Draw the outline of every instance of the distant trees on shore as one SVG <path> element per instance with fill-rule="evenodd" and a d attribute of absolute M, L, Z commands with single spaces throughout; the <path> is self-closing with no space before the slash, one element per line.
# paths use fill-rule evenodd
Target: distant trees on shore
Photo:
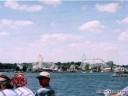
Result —
<path fill-rule="evenodd" d="M 9 70 L 7 71 L 11 70 L 14 71 L 15 70 L 19 70 L 19 68 L 16 63 L 11 64 L 13 63 L 1 63 L 0 61 L 0 71 L 4 71 Z"/>
<path fill-rule="evenodd" d="M 75 65 L 76 66 L 75 69 L 79 69 L 79 67 L 81 64 L 81 62 L 77 62 L 71 61 L 73 62 L 62 62 L 64 63 L 60 62 L 58 62 L 54 64 L 58 66 L 58 68 L 62 68 L 63 71 L 67 71 L 67 69 L 68 69 L 72 66 L 70 65 Z"/>
<path fill-rule="evenodd" d="M 32 71 L 32 70 L 33 66 L 32 68 L 33 64 L 34 63 L 20 63 L 22 64 L 14 63 L 1 63 L 0 61 L 0 71 L 5 69 L 9 70 L 20 71 L 25 71 L 23 72 L 28 71 Z M 82 70 L 80 69 L 81 67 L 81 63 L 83 63 L 79 61 L 77 62 L 72 61 L 70 62 L 59 62 L 53 63 L 58 66 L 58 69 L 62 69 L 63 71 L 67 71 L 69 69 L 73 67 L 74 69 L 74 65 L 76 70 Z M 111 68 L 112 71 L 114 65 L 115 67 L 116 65 L 116 63 L 115 65 L 113 61 L 109 61 L 105 63 Z M 88 71 L 88 69 L 89 71 L 91 66 L 90 65 L 92 64 L 86 63 L 86 65 L 84 69 Z M 94 66 L 93 65 L 92 70 L 100 70 L 100 68 L 101 66 L 96 67 L 98 66 Z M 124 65 L 125 67 L 128 66 L 128 65 Z M 23 67 L 18 66 L 20 65 Z"/>
<path fill-rule="evenodd" d="M 16 63 L 12 64 L 8 63 L 0 63 L 0 69 L 16 69 L 17 68 L 17 64 Z"/>

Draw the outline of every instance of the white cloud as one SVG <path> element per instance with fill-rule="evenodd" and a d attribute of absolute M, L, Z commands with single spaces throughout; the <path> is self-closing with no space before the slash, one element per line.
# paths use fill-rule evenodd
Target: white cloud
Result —
<path fill-rule="evenodd" d="M 118 40 L 123 41 L 128 40 L 128 30 L 127 32 L 123 32 L 119 35 Z"/>
<path fill-rule="evenodd" d="M 0 36 L 8 36 L 11 35 L 7 32 L 0 32 Z"/>
<path fill-rule="evenodd" d="M 48 43 L 53 42 L 64 41 L 68 41 L 68 42 L 76 40 L 82 39 L 82 37 L 76 35 L 68 34 L 44 34 L 43 36 L 42 34 L 41 41 L 43 43 Z"/>
<path fill-rule="evenodd" d="M 20 5 L 18 2 L 9 0 L 7 1 L 5 1 L 4 6 L 10 8 L 10 9 L 19 10 L 23 10 L 31 12 L 39 11 L 43 9 L 43 6 L 39 5 L 34 5 L 30 6 L 23 4 L 24 5 Z"/>
<path fill-rule="evenodd" d="M 118 29 L 113 29 L 112 32 L 117 33 L 121 32 L 121 29 L 116 28 Z"/>
<path fill-rule="evenodd" d="M 7 19 L 3 19 L 0 21 L 0 25 L 5 26 L 11 27 L 15 27 L 22 26 L 20 27 L 31 25 L 33 24 L 33 22 L 28 20 L 13 20 Z"/>
<path fill-rule="evenodd" d="M 77 43 L 72 43 L 67 46 L 77 48 L 87 47 L 91 44 L 90 43 L 89 41 L 84 41 L 86 42 L 83 42 L 79 43 L 81 42 Z"/>
<path fill-rule="evenodd" d="M 42 10 L 43 7 L 40 5 L 31 5 L 33 6 L 29 6 L 26 10 L 30 12 L 38 11 Z"/>
<path fill-rule="evenodd" d="M 119 24 L 128 24 L 128 17 L 127 17 L 122 20 L 115 21 Z"/>
<path fill-rule="evenodd" d="M 101 12 L 110 12 L 111 13 L 116 12 L 119 7 L 119 3 L 110 3 L 108 4 L 96 4 L 96 9 Z"/>
<path fill-rule="evenodd" d="M 56 6 L 61 4 L 61 0 L 38 0 L 41 1 L 45 4 L 47 4 L 51 5 Z"/>
<path fill-rule="evenodd" d="M 85 42 L 80 42 L 82 43 L 78 42 L 80 43 L 75 43 L 69 44 L 69 47 L 78 48 L 85 48 L 93 50 L 99 50 L 97 49 L 107 51 L 112 50 L 116 50 L 117 48 L 118 47 L 114 44 L 109 43 L 105 42 L 93 42 L 87 41 Z"/>
<path fill-rule="evenodd" d="M 104 27 L 105 26 L 101 25 L 100 21 L 96 20 L 92 21 L 87 22 L 79 27 L 79 30 L 84 31 L 97 32 L 101 32 Z"/>

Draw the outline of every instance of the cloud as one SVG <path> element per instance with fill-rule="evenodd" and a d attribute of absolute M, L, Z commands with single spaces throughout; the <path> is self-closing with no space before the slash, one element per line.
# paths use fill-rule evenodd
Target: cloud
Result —
<path fill-rule="evenodd" d="M 69 42 L 72 41 L 82 39 L 82 37 L 76 35 L 68 34 L 44 34 L 43 36 L 42 34 L 41 41 L 42 43 L 46 43 L 57 42 L 64 42 L 62 41 L 66 42 L 65 41 Z"/>
<path fill-rule="evenodd" d="M 34 22 L 27 20 L 13 20 L 7 19 L 3 19 L 0 21 L 0 25 L 5 26 L 12 27 L 16 27 L 21 26 L 22 27 L 30 25 L 34 24 L 32 23 Z"/>
<path fill-rule="evenodd" d="M 43 7 L 40 5 L 33 5 L 29 7 L 26 9 L 26 11 L 33 12 L 42 10 Z"/>
<path fill-rule="evenodd" d="M 92 21 L 90 21 L 85 23 L 79 27 L 79 30 L 84 31 L 97 32 L 101 32 L 104 27 L 105 26 L 101 25 L 100 21 L 96 20 Z"/>
<path fill-rule="evenodd" d="M 111 13 L 116 12 L 119 7 L 119 3 L 110 3 L 108 4 L 96 4 L 96 9 L 101 12 L 110 12 Z"/>
<path fill-rule="evenodd" d="M 93 42 L 87 41 L 85 42 L 80 42 L 82 43 L 78 42 L 80 43 L 75 43 L 69 44 L 69 47 L 78 48 L 85 48 L 93 50 L 99 50 L 97 49 L 107 51 L 113 50 L 116 50 L 117 48 L 118 47 L 114 44 L 109 43 L 105 42 Z"/>
<path fill-rule="evenodd" d="M 5 7 L 16 10 L 22 10 L 26 11 L 31 12 L 39 11 L 43 9 L 43 6 L 39 5 L 34 5 L 30 6 L 26 5 L 25 4 L 21 5 L 17 2 L 15 1 L 7 0 L 4 4 Z"/>
<path fill-rule="evenodd" d="M 11 35 L 7 32 L 0 32 L 0 36 L 8 36 Z"/>
<path fill-rule="evenodd" d="M 61 4 L 61 0 L 38 0 L 41 1 L 45 4 L 56 6 Z"/>
<path fill-rule="evenodd" d="M 91 42 L 87 41 L 83 42 L 79 43 L 81 42 L 78 43 L 72 43 L 68 45 L 69 47 L 80 48 L 84 47 L 88 47 L 88 44 L 89 46 Z"/>
<path fill-rule="evenodd" d="M 122 20 L 117 20 L 116 23 L 121 24 L 128 24 L 128 17 L 127 17 Z"/>
<path fill-rule="evenodd" d="M 123 41 L 124 41 L 128 40 L 128 31 L 124 32 L 123 32 L 119 35 L 118 40 Z"/>

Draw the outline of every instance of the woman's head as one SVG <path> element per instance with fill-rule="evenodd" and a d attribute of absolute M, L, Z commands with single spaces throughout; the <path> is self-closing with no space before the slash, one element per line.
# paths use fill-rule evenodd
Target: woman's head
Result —
<path fill-rule="evenodd" d="M 13 87 L 11 83 L 11 79 L 5 75 L 4 74 L 0 74 L 0 89 L 7 89 L 5 88 L 10 89 L 14 88 Z"/>
<path fill-rule="evenodd" d="M 27 80 L 23 74 L 21 73 L 16 73 L 12 79 L 12 84 L 16 87 L 21 87 L 26 85 L 27 84 Z"/>

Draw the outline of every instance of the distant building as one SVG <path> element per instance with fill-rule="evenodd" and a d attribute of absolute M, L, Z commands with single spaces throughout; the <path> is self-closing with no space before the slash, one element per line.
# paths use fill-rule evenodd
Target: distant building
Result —
<path fill-rule="evenodd" d="M 20 68 L 18 69 L 23 69 L 23 65 L 20 63 L 19 63 L 16 65 Z"/>

